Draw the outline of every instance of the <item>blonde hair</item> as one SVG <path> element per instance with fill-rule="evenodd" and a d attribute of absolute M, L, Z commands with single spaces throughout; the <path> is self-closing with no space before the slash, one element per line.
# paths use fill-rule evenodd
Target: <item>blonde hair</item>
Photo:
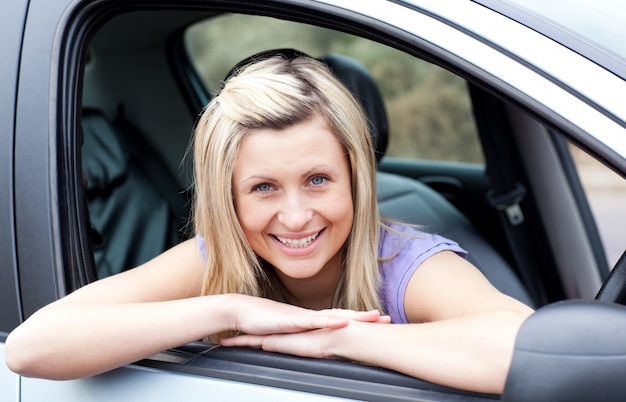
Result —
<path fill-rule="evenodd" d="M 247 241 L 236 215 L 232 193 L 232 179 L 238 151 L 249 129 L 267 128 L 279 130 L 307 120 L 319 113 L 326 121 L 330 130 L 345 148 L 351 171 L 351 182 L 354 211 L 352 229 L 343 249 L 343 275 L 337 290 L 333 307 L 361 310 L 382 309 L 378 293 L 380 278 L 377 257 L 380 218 L 378 213 L 375 184 L 375 160 L 367 123 L 360 105 L 322 62 L 303 56 L 288 59 L 278 55 L 247 65 L 226 81 L 222 90 L 206 107 L 195 130 L 194 146 L 195 180 L 194 223 L 196 232 L 203 237 L 206 245 L 206 272 L 201 294 L 240 293 L 286 301 L 284 290 L 271 268 L 265 267 Z"/>

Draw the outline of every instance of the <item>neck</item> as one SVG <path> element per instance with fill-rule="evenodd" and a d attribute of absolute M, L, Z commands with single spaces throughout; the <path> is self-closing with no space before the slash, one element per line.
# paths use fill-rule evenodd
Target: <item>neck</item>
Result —
<path fill-rule="evenodd" d="M 342 275 L 341 257 L 337 255 L 336 259 L 329 261 L 325 267 L 314 277 L 301 279 L 286 277 L 282 275 L 277 271 L 278 277 L 287 292 L 289 298 L 288 301 L 293 304 L 302 307 L 317 310 L 334 308 L 333 303 Z"/>
<path fill-rule="evenodd" d="M 334 294 L 323 297 L 315 297 L 307 299 L 302 298 L 298 299 L 291 297 L 291 301 L 294 305 L 305 308 L 315 310 L 321 310 L 328 309 L 332 308 L 332 304 L 334 296 Z"/>

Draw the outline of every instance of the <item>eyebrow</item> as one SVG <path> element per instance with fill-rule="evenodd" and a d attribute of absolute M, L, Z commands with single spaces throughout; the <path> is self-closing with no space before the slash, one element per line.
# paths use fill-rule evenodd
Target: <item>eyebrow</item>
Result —
<path fill-rule="evenodd" d="M 256 176 L 250 176 L 240 181 L 242 183 L 246 183 L 251 181 L 256 182 L 273 182 L 276 180 L 269 177 L 262 176 L 258 176 L 254 175 Z"/>
<path fill-rule="evenodd" d="M 328 169 L 338 173 L 339 169 L 333 165 L 324 164 L 320 164 L 315 166 L 308 170 L 299 177 L 303 178 L 308 177 L 314 172 L 321 169 Z M 246 183 L 250 181 L 259 182 L 261 181 L 266 182 L 274 182 L 277 180 L 269 176 L 257 175 L 253 175 L 239 181 L 242 183 Z"/>

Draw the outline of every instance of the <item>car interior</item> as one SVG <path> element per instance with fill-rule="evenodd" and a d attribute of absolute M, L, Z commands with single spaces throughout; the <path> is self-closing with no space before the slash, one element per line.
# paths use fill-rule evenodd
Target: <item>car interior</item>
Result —
<path fill-rule="evenodd" d="M 380 210 L 383 215 L 412 223 L 455 240 L 470 253 L 468 257 L 498 289 L 533 307 L 568 298 L 593 298 L 609 271 L 602 245 L 571 157 L 567 140 L 533 114 L 476 78 L 470 70 L 462 70 L 416 47 L 388 40 L 383 35 L 367 38 L 370 47 L 398 47 L 405 56 L 447 71 L 463 81 L 477 133 L 475 140 L 485 157 L 481 162 L 452 161 L 441 158 L 397 156 L 389 151 L 399 114 L 384 97 L 380 81 L 394 76 L 367 67 L 369 56 L 349 55 L 340 48 L 325 47 L 320 33 L 315 46 L 301 50 L 324 61 L 361 102 L 369 120 L 378 161 L 377 188 Z M 269 16 L 252 7 L 244 10 L 215 11 L 192 9 L 130 11 L 110 16 L 94 27 L 87 45 L 82 81 L 82 153 L 77 156 L 82 163 L 94 260 L 86 263 L 87 277 L 95 280 L 138 265 L 194 234 L 189 221 L 193 185 L 187 153 L 195 121 L 203 106 L 219 87 L 203 79 L 188 50 L 193 46 L 222 68 L 210 73 L 223 78 L 229 66 L 258 50 L 298 46 L 303 41 L 276 40 L 267 43 L 252 35 L 242 33 L 241 43 L 249 44 L 238 49 L 207 34 L 205 43 L 192 43 L 187 31 L 200 23 L 208 25 L 232 13 L 252 23 L 266 23 L 268 32 L 259 33 L 259 37 L 272 37 L 270 21 L 313 27 L 328 35 L 368 36 L 364 27 L 326 23 L 322 15 L 269 12 Z M 271 367 L 294 367 L 298 370 L 325 370 L 332 365 L 342 377 L 363 376 L 363 368 L 344 362 L 318 368 L 309 360 L 280 356 L 270 356 L 258 351 L 211 351 L 211 357 Z M 207 350 L 201 343 L 184 346 L 179 350 L 193 361 Z M 370 371 L 386 381 L 409 381 L 382 371 Z M 144 364 L 171 368 L 170 363 L 153 360 Z M 434 146 L 442 140 L 430 132 Z M 416 130 L 415 138 L 426 135 Z M 437 386 L 418 383 L 423 388 Z"/>

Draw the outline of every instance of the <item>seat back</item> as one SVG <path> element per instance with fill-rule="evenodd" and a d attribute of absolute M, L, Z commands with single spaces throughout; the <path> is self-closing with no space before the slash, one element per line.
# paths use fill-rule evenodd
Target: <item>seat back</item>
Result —
<path fill-rule="evenodd" d="M 85 109 L 83 113 L 82 123 L 83 129 L 83 172 L 87 181 L 86 190 L 91 224 L 102 235 L 102 243 L 93 245 L 94 257 L 99 279 L 139 265 L 178 243 L 182 237 L 181 229 L 188 216 L 188 205 L 178 185 L 156 152 L 129 123 L 112 124 L 99 110 Z"/>
<path fill-rule="evenodd" d="M 419 225 L 426 231 L 439 234 L 456 241 L 468 251 L 468 260 L 478 267 L 491 283 L 502 292 L 532 306 L 532 300 L 513 269 L 497 250 L 485 239 L 462 213 L 440 194 L 419 181 L 391 173 L 377 172 L 377 194 L 380 210 L 383 215 L 409 223 Z M 385 154 L 388 139 L 388 122 L 382 97 L 375 81 L 367 69 L 355 60 L 345 56 L 333 54 L 320 58 L 353 93 L 356 98 L 361 101 L 369 121 L 378 160 Z"/>

